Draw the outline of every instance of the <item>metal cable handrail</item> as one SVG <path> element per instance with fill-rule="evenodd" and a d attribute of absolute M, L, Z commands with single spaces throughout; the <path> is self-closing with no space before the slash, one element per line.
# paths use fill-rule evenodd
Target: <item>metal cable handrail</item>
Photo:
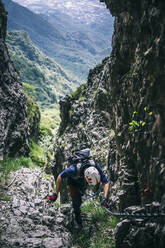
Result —
<path fill-rule="evenodd" d="M 152 218 L 165 217 L 165 211 L 164 213 L 161 209 L 161 212 L 158 208 L 157 212 L 155 212 L 151 210 L 150 213 L 136 213 L 120 212 L 112 212 L 109 208 L 109 206 L 105 207 L 104 205 L 103 207 L 107 212 L 109 215 L 114 216 L 120 218 L 144 218 L 142 219 L 147 218 Z M 91 193 L 93 194 L 87 194 L 87 201 L 88 199 L 92 199 L 96 198 L 96 197 L 95 193 Z"/>
<path fill-rule="evenodd" d="M 165 217 L 165 213 L 161 211 L 156 212 L 144 213 L 136 213 L 120 212 L 113 212 L 109 209 L 108 208 L 108 207 L 103 206 L 104 208 L 108 213 L 109 214 L 112 216 L 118 217 L 121 218 L 152 218 Z"/>

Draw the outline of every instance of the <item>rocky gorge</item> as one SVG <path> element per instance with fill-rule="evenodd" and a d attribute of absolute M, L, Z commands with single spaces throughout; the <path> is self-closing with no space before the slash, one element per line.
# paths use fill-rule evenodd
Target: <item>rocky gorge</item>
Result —
<path fill-rule="evenodd" d="M 165 176 L 165 153 L 164 142 L 165 136 L 164 117 L 165 110 L 164 65 L 165 59 L 164 54 L 165 50 L 164 43 L 165 35 L 164 24 L 165 20 L 163 16 L 165 5 L 163 1 L 130 1 L 102 0 L 115 18 L 114 33 L 112 43 L 112 52 L 110 57 L 106 59 L 99 65 L 89 72 L 88 81 L 85 86 L 78 89 L 76 93 L 71 96 L 66 96 L 60 103 L 62 120 L 56 142 L 56 152 L 55 157 L 57 172 L 64 168 L 66 159 L 69 151 L 84 143 L 90 147 L 93 155 L 98 162 L 100 162 L 107 172 L 111 181 L 111 204 L 114 210 L 122 211 L 131 206 L 137 206 L 144 207 L 147 203 L 152 209 L 157 204 L 164 212 L 165 204 L 165 192 L 164 188 Z M 163 247 L 165 243 L 164 218 L 146 220 L 136 221 L 125 220 L 120 223 L 116 229 L 116 247 Z M 68 198 L 63 194 L 62 201 Z"/>
<path fill-rule="evenodd" d="M 67 158 L 72 150 L 84 144 L 90 148 L 93 156 L 103 167 L 111 182 L 110 202 L 112 210 L 122 212 L 131 208 L 135 211 L 143 211 L 146 206 L 152 211 L 165 211 L 165 192 L 164 188 L 165 176 L 165 127 L 164 123 L 165 117 L 165 89 L 164 82 L 165 72 L 164 67 L 165 63 L 165 19 L 164 15 L 165 5 L 164 0 L 141 0 L 137 1 L 125 0 L 102 0 L 115 18 L 114 33 L 112 43 L 112 54 L 103 60 L 101 64 L 90 70 L 88 77 L 87 84 L 80 86 L 76 91 L 60 100 L 61 122 L 55 144 L 55 157 L 54 161 L 55 177 L 67 166 Z M 71 222 L 68 215 L 59 210 L 50 207 L 44 208 L 46 192 L 52 189 L 51 182 L 44 179 L 43 174 L 36 170 L 32 172 L 34 176 L 33 180 L 28 178 L 28 169 L 23 169 L 16 174 L 18 178 L 8 190 L 9 197 L 13 197 L 10 203 L 2 201 L 1 210 L 1 247 L 52 247 L 72 247 L 71 237 L 67 230 Z M 14 154 L 22 154 L 22 148 L 27 147 L 27 138 L 26 100 L 22 89 L 18 81 L 17 76 L 9 59 L 4 41 L 6 20 L 4 10 L 1 6 L 1 53 L 7 55 L 1 62 L 1 94 L 5 95 L 5 89 L 13 90 L 14 84 L 18 90 L 12 94 L 7 93 L 7 98 L 1 97 L 1 113 L 6 113 L 1 116 L 1 143 L 0 150 L 2 154 L 13 155 L 10 142 L 15 125 L 17 130 L 22 130 L 21 134 L 17 136 L 21 137 L 20 146 L 13 146 L 18 149 Z M 163 248 L 165 243 L 165 220 L 162 216 L 158 218 L 121 219 L 115 230 L 115 236 L 116 248 L 134 248 L 138 247 L 145 248 Z M 68 199 L 65 184 L 61 189 L 61 202 L 65 203 Z M 13 109 L 12 95 L 18 95 L 17 106 Z M 19 173 L 26 174 L 26 182 L 19 181 Z M 21 126 L 15 122 L 18 113 L 22 116 L 17 118 L 21 121 Z M 8 75 L 9 80 L 4 80 L 6 70 L 11 71 Z M 57 246 L 53 246 L 56 239 L 59 241 Z M 20 188 L 13 188 L 20 184 Z M 17 233 L 13 231 L 17 226 Z M 15 189 L 15 196 L 12 195 Z M 24 227 L 21 229 L 22 222 Z"/>

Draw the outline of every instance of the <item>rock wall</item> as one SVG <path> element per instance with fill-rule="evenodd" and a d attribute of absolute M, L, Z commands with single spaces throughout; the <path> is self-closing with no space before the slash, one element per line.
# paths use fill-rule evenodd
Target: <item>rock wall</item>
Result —
<path fill-rule="evenodd" d="M 111 56 L 109 86 L 111 90 L 111 113 L 115 132 L 116 150 L 116 162 L 114 168 L 117 173 L 115 184 L 116 194 L 119 201 L 119 208 L 122 210 L 130 205 L 159 204 L 165 210 L 165 192 L 164 188 L 165 176 L 165 149 L 164 145 L 165 135 L 165 127 L 164 123 L 165 117 L 165 86 L 164 82 L 165 74 L 164 68 L 165 62 L 165 48 L 164 44 L 165 38 L 165 20 L 164 15 L 165 5 L 164 1 L 151 1 L 147 0 L 141 1 L 122 1 L 104 0 L 107 6 L 115 17 L 115 29 L 112 43 L 113 47 Z M 133 226 L 125 224 L 125 234 L 121 236 L 121 228 L 117 235 L 117 247 L 162 247 L 165 243 L 165 235 L 163 221 L 159 219 L 157 220 L 144 223 L 138 228 L 138 224 L 136 221 Z"/>
<path fill-rule="evenodd" d="M 56 174 L 67 165 L 65 163 L 66 158 L 70 151 L 81 143 L 87 144 L 92 150 L 95 157 L 108 171 L 111 181 L 111 202 L 115 209 L 122 211 L 126 208 L 132 206 L 138 206 L 143 207 L 147 204 L 152 210 L 156 206 L 160 206 L 165 210 L 165 193 L 164 189 L 165 175 L 165 127 L 164 123 L 165 117 L 165 90 L 164 77 L 165 72 L 164 68 L 165 56 L 165 20 L 164 16 L 165 4 L 164 0 L 141 0 L 137 1 L 125 0 L 102 0 L 115 18 L 115 24 L 112 45 L 112 52 L 110 58 L 106 59 L 103 64 L 90 71 L 87 84 L 73 95 L 65 97 L 61 102 L 61 117 L 62 121 L 56 143 Z M 163 219 L 159 218 L 147 220 L 124 220 L 116 228 L 116 248 L 133 247 L 154 247 L 164 248 L 165 240 L 165 228 Z M 113 128 L 115 135 L 112 135 Z"/>
<path fill-rule="evenodd" d="M 29 151 L 27 129 L 28 125 L 27 116 L 27 100 L 25 95 L 17 73 L 12 62 L 11 62 L 5 42 L 7 15 L 5 11 L 2 3 L 0 1 L 0 160 L 2 160 L 5 155 L 14 157 L 20 155 L 27 155 Z"/>
<path fill-rule="evenodd" d="M 155 200 L 161 200 L 163 189 L 161 182 L 163 178 L 163 174 L 161 170 L 164 160 L 164 151 L 165 127 L 163 123 L 165 117 L 164 113 L 165 103 L 164 98 L 165 94 L 164 77 L 164 37 L 164 18 L 163 13 L 165 5 L 163 1 L 140 1 L 137 3 L 129 1 L 104 1 L 112 14 L 116 16 L 114 37 L 113 38 L 113 50 L 111 56 L 109 85 L 111 89 L 111 111 L 116 136 L 118 163 L 121 163 L 138 175 L 140 180 L 144 185 L 149 184 L 153 189 L 153 196 Z"/>
<path fill-rule="evenodd" d="M 15 172 L 11 173 L 9 186 L 6 191 L 0 192 L 0 247 L 3 248 L 29 247 L 36 248 L 49 248 L 53 247 L 58 248 L 67 248 L 72 247 L 72 238 L 69 229 L 72 230 L 73 220 L 71 209 L 70 207 L 66 206 L 59 208 L 56 207 L 46 201 L 47 195 L 49 191 L 52 191 L 52 180 L 45 179 L 44 172 L 38 169 L 33 169 L 23 168 Z"/>
<path fill-rule="evenodd" d="M 82 145 L 87 145 L 91 150 L 93 157 L 105 168 L 106 172 L 107 166 L 106 158 L 108 157 L 109 141 L 110 137 L 115 136 L 111 128 L 111 121 L 109 111 L 109 90 L 107 81 L 109 77 L 109 68 L 108 64 L 109 58 L 106 58 L 102 63 L 89 72 L 88 81 L 86 85 L 81 85 L 77 90 L 70 95 L 68 95 L 60 101 L 61 124 L 59 130 L 56 142 L 55 143 L 56 152 L 55 153 L 55 178 L 57 177 L 58 173 L 68 166 L 67 159 L 70 155 L 73 150 L 81 148 Z M 66 187 L 65 182 L 61 188 L 61 201 L 64 202 L 67 200 Z"/>

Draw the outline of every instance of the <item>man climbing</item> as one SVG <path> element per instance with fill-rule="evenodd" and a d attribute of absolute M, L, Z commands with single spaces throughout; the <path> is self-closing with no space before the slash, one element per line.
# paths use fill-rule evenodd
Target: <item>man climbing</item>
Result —
<path fill-rule="evenodd" d="M 95 186 L 99 186 L 101 182 L 102 183 L 104 188 L 104 197 L 101 203 L 101 205 L 106 205 L 108 200 L 109 189 L 110 189 L 109 183 L 99 164 L 94 162 L 91 158 L 90 151 L 88 148 L 79 151 L 75 151 L 71 157 L 69 158 L 70 166 L 59 174 L 56 181 L 56 185 L 53 194 L 48 196 L 48 200 L 52 202 L 55 202 L 58 196 L 60 186 L 62 179 L 67 178 L 68 190 L 70 194 L 72 200 L 72 204 L 74 211 L 76 223 L 77 222 L 81 227 L 82 223 L 81 212 L 80 208 L 82 201 L 82 196 L 84 192 L 86 189 L 87 184 Z"/>

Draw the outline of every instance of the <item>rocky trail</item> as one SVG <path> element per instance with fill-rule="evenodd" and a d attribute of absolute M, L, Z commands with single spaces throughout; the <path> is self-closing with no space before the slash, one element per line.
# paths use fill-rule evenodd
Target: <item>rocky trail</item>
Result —
<path fill-rule="evenodd" d="M 11 184 L 6 191 L 1 191 L 0 206 L 0 228 L 1 236 L 0 247 L 5 248 L 9 247 L 13 248 L 18 247 L 30 247 L 35 248 L 39 247 L 48 248 L 52 247 L 57 248 L 72 247 L 72 239 L 70 230 L 72 230 L 73 218 L 70 205 L 63 205 L 59 208 L 54 206 L 46 201 L 47 196 L 52 190 L 53 180 L 47 180 L 44 175 L 44 172 L 39 169 L 31 169 L 23 168 L 15 172 L 12 172 L 10 179 Z"/>

